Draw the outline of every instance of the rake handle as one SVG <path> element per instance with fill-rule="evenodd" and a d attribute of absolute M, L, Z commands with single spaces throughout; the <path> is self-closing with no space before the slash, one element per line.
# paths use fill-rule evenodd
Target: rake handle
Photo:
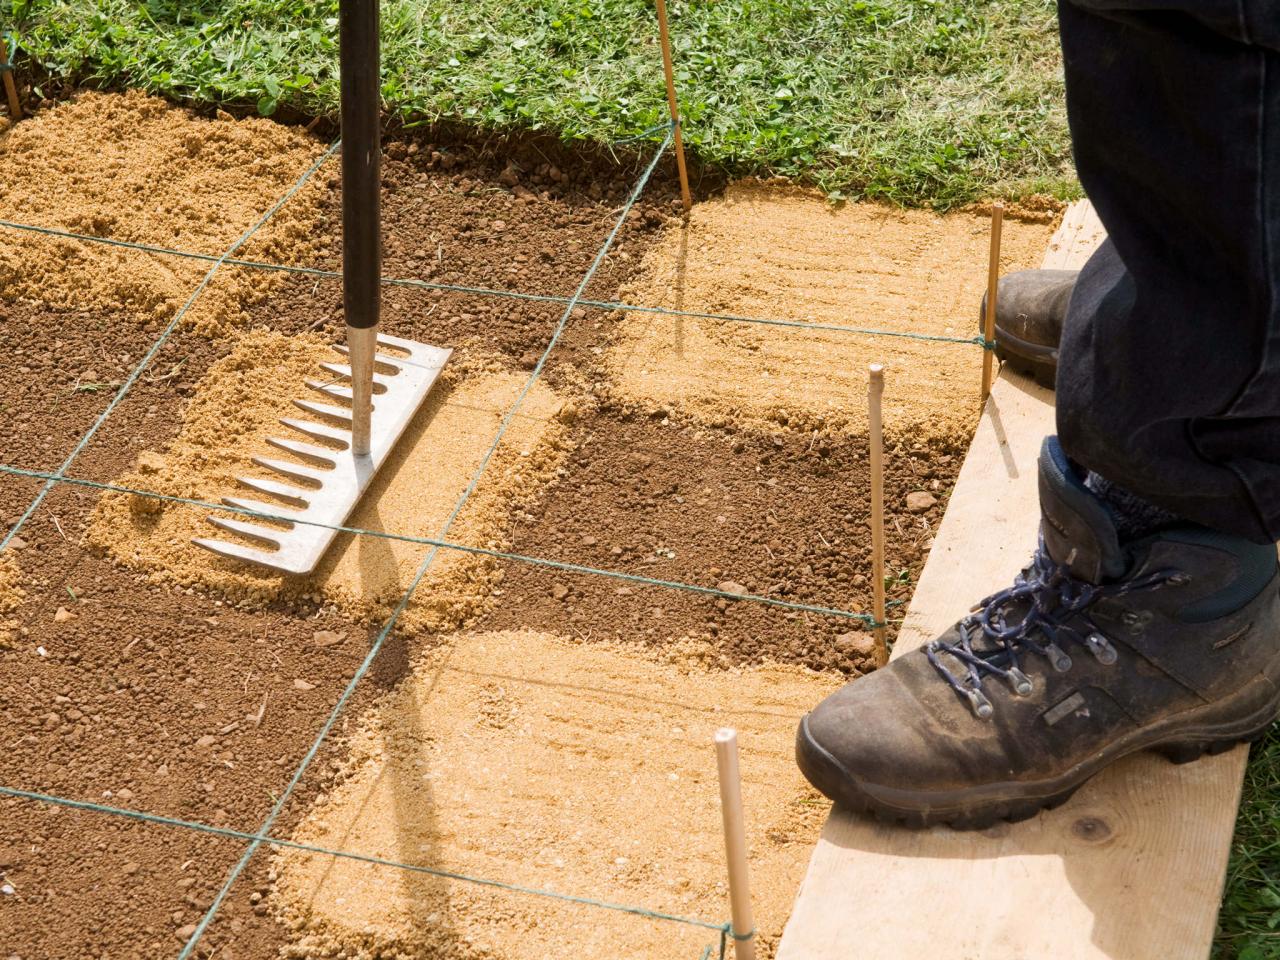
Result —
<path fill-rule="evenodd" d="M 344 311 L 352 371 L 353 407 L 353 455 L 369 455 L 373 360 L 377 336 L 358 331 L 376 331 L 380 316 L 381 243 L 380 238 L 380 67 L 378 0 L 340 0 L 339 8 L 342 159 Z"/>

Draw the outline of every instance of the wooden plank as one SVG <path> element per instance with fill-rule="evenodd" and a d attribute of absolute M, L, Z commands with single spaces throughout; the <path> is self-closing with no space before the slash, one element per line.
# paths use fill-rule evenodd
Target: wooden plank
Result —
<path fill-rule="evenodd" d="M 936 960 L 1202 960 L 1209 955 L 1248 750 L 1241 749 L 1180 767 L 1147 753 L 1125 759 L 1087 783 L 1067 805 L 1016 825 L 1002 824 L 978 834 L 941 828 L 912 832 L 834 810 L 826 824 L 779 947 L 778 960 L 895 960 L 917 956 Z M 1036 459 L 1042 437 L 1054 430 L 1052 394 L 1006 371 L 997 380 L 939 530 L 894 652 L 900 655 L 948 627 L 976 599 L 1009 583 L 1034 548 L 1038 518 Z M 1071 207 L 1045 258 L 1045 266 L 1078 267 L 1105 234 L 1087 202 Z"/>

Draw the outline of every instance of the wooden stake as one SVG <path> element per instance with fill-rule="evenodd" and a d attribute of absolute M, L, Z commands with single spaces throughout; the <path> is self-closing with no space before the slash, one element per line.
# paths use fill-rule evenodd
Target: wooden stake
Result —
<path fill-rule="evenodd" d="M 6 92 L 11 120 L 16 121 L 22 119 L 23 115 L 16 85 L 8 58 L 8 51 L 4 38 L 0 37 L 0 72 L 3 76 L 3 82 Z"/>
<path fill-rule="evenodd" d="M 716 750 L 727 861 L 735 960 L 755 960 L 754 920 L 750 896 L 744 814 L 742 801 L 740 770 L 736 729 L 722 727 L 714 736 Z"/>
<path fill-rule="evenodd" d="M 882 412 L 882 401 L 884 382 L 883 365 L 872 363 L 869 367 L 869 439 L 870 451 L 873 603 L 873 614 L 879 624 L 886 624 L 885 547 Z M 888 662 L 886 626 L 878 626 L 874 629 L 877 666 L 882 666 Z"/>
<path fill-rule="evenodd" d="M 668 102 L 671 119 L 674 125 L 674 143 L 684 211 L 689 212 L 692 204 L 685 159 L 673 71 L 673 66 L 668 27 L 666 4 L 665 0 L 656 0 L 658 20 Z"/>
<path fill-rule="evenodd" d="M 1003 203 L 997 201 L 992 206 L 987 299 L 983 331 L 984 338 L 989 344 L 995 339 L 995 323 L 1000 262 L 1001 235 L 1004 210 Z M 990 394 L 994 359 L 993 351 L 984 347 L 983 354 L 981 397 L 984 402 Z"/>

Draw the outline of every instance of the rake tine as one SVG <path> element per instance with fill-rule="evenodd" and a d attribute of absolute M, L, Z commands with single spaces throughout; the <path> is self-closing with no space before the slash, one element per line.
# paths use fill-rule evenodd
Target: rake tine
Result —
<path fill-rule="evenodd" d="M 280 518 L 289 521 L 302 518 L 304 513 L 294 510 L 290 510 L 281 506 L 247 498 L 226 496 L 221 499 L 224 504 L 244 510 Z"/>
<path fill-rule="evenodd" d="M 284 438 L 276 438 L 270 437 L 265 440 L 269 445 L 297 456 L 322 461 L 330 469 L 335 466 L 338 452 L 330 448 Z"/>
<path fill-rule="evenodd" d="M 281 418 L 279 423 L 315 439 L 325 439 L 341 443 L 345 449 L 350 443 L 350 431 L 330 426 L 326 424 L 289 418 Z M 336 454 L 342 451 L 328 451 L 329 454 Z"/>
<path fill-rule="evenodd" d="M 252 462 L 266 469 L 274 471 L 292 479 L 322 485 L 326 477 L 331 474 L 332 470 L 318 469 L 293 462 L 258 456 L 254 456 Z"/>
<path fill-rule="evenodd" d="M 214 516 L 210 516 L 206 519 L 214 525 L 222 529 L 271 544 L 278 548 L 281 544 L 278 538 L 284 532 L 255 523 L 251 523 L 239 520 Z"/>
<path fill-rule="evenodd" d="M 274 552 L 270 551 L 257 549 L 223 541 L 205 538 L 194 538 L 192 543 L 209 551 L 219 555 L 258 564 L 276 569 L 286 569 L 279 566 Z"/>
<path fill-rule="evenodd" d="M 350 366 L 326 362 L 318 364 L 326 371 L 343 380 L 350 381 L 352 375 Z M 374 378 L 374 393 L 385 393 L 388 388 L 388 374 L 375 371 Z M 393 370 L 390 375 L 394 375 L 399 371 Z"/>
<path fill-rule="evenodd" d="M 293 404 L 304 411 L 344 421 L 349 425 L 352 421 L 352 412 L 350 408 L 315 403 L 311 401 L 294 399 Z"/>
<path fill-rule="evenodd" d="M 386 375 L 393 375 L 402 371 L 406 365 L 404 359 L 388 354 L 377 353 L 375 356 L 375 371 L 378 365 L 384 365 L 392 368 Z M 349 356 L 349 348 L 344 344 L 335 344 L 333 349 L 344 356 Z"/>
<path fill-rule="evenodd" d="M 315 380 L 308 380 L 305 382 L 307 387 L 328 396 L 338 399 L 351 401 L 353 397 L 353 392 L 351 387 L 347 386 L 346 387 Z"/>
<path fill-rule="evenodd" d="M 236 478 L 239 483 L 256 491 L 300 503 L 304 508 L 309 505 L 309 497 L 313 491 L 281 483 L 277 481 L 249 476 L 240 476 Z"/>
<path fill-rule="evenodd" d="M 350 380 L 351 376 L 351 369 L 349 365 L 333 363 L 325 361 L 319 364 L 321 368 L 345 380 Z"/>

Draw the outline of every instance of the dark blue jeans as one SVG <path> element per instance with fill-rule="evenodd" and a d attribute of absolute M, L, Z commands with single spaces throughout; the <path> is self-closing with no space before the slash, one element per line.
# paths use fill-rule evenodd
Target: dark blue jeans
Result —
<path fill-rule="evenodd" d="M 1280 0 L 1062 0 L 1059 11 L 1070 122 L 1078 175 L 1110 236 L 1077 280 L 1065 326 L 1057 381 L 1058 431 L 1068 456 L 1116 483 L 1188 519 L 1260 542 L 1280 541 Z"/>

